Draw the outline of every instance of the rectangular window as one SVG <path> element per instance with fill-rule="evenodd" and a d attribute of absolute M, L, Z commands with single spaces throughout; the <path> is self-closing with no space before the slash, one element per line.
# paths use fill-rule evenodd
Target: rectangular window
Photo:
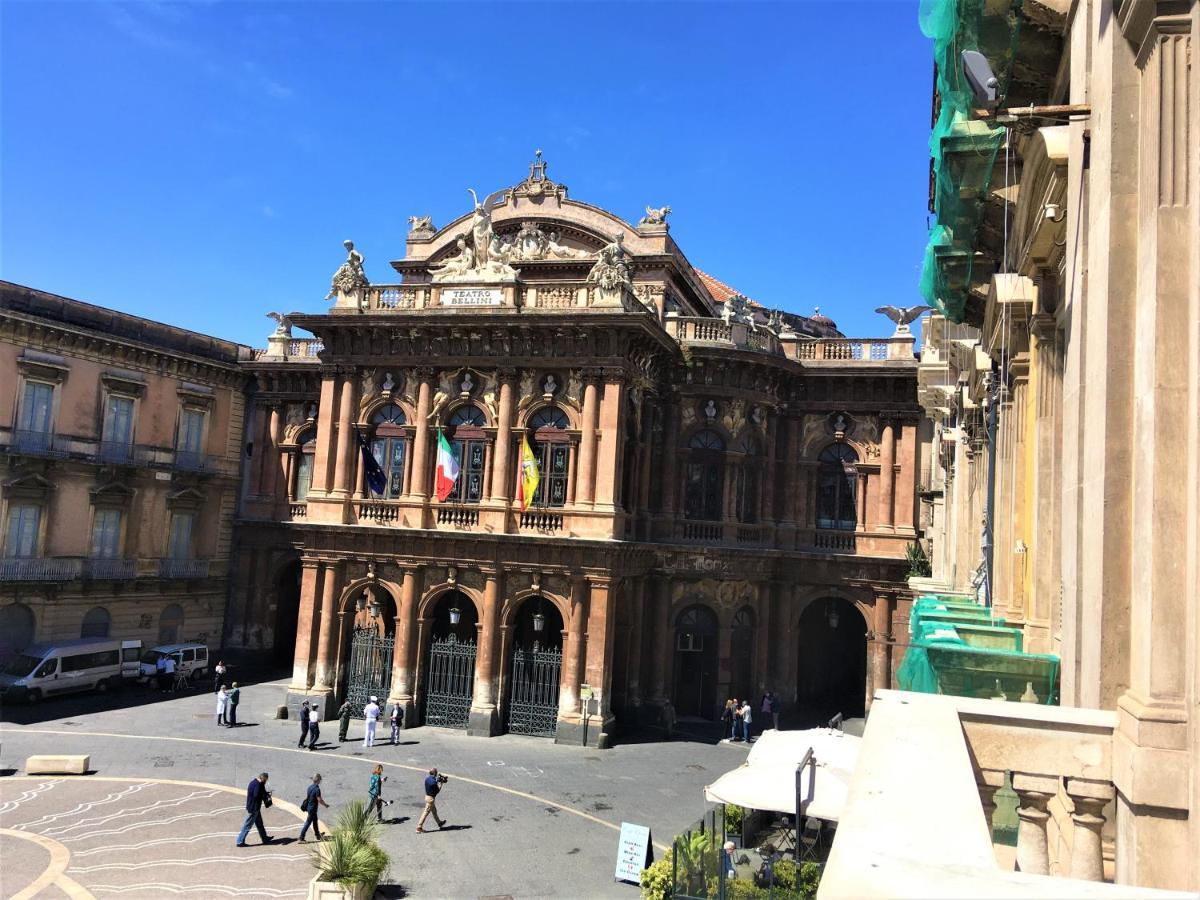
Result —
<path fill-rule="evenodd" d="M 38 541 L 41 507 L 34 505 L 10 505 L 9 510 L 5 555 L 9 557 L 34 557 L 38 555 Z"/>
<path fill-rule="evenodd" d="M 105 443 L 112 445 L 128 445 L 132 442 L 134 400 L 129 397 L 111 394 L 107 398 L 105 417 L 102 439 Z"/>
<path fill-rule="evenodd" d="M 93 559 L 114 559 L 118 557 L 119 551 L 121 523 L 122 514 L 120 510 L 112 509 L 97 509 L 94 513 L 91 555 Z"/>
<path fill-rule="evenodd" d="M 51 432 L 51 424 L 53 393 L 53 385 L 41 382 L 26 381 L 18 428 L 23 431 L 41 434 Z"/>
<path fill-rule="evenodd" d="M 204 410 L 184 408 L 181 415 L 178 442 L 178 449 L 183 452 L 198 454 L 202 451 L 203 434 L 206 414 Z"/>
<path fill-rule="evenodd" d="M 192 559 L 192 539 L 193 515 L 189 513 L 173 513 L 171 520 L 168 548 L 168 559 Z"/>

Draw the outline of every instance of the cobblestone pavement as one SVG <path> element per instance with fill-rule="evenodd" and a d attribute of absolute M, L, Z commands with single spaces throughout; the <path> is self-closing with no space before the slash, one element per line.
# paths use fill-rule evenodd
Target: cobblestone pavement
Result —
<path fill-rule="evenodd" d="M 336 721 L 325 724 L 317 752 L 297 749 L 297 723 L 272 719 L 287 684 L 281 681 L 243 687 L 238 729 L 215 726 L 213 695 L 164 696 L 132 689 L 113 698 L 67 697 L 32 708 L 7 707 L 0 715 L 1 769 L 23 771 L 25 757 L 37 753 L 88 753 L 96 775 L 79 779 L 0 778 L 0 810 L 44 781 L 55 785 L 22 812 L 21 823 L 45 814 L 36 803 L 62 804 L 51 808 L 78 832 L 89 830 L 83 806 L 123 789 L 99 778 L 128 778 L 157 803 L 188 793 L 180 782 L 199 782 L 198 792 L 229 788 L 204 799 L 203 817 L 161 825 L 162 838 L 185 840 L 212 833 L 186 855 L 265 857 L 270 877 L 254 877 L 258 892 L 231 894 L 241 888 L 235 872 L 248 868 L 239 863 L 166 867 L 152 866 L 155 882 L 187 886 L 186 897 L 287 896 L 312 878 L 312 870 L 296 843 L 234 850 L 246 783 L 260 771 L 268 770 L 277 805 L 265 814 L 268 833 L 295 838 L 300 825 L 297 804 L 313 772 L 321 772 L 329 819 L 350 799 L 365 796 L 371 768 L 381 762 L 388 776 L 383 844 L 393 858 L 386 896 L 437 897 L 637 897 L 637 887 L 613 881 L 619 827 L 623 821 L 650 826 L 658 857 L 673 835 L 698 819 L 704 810 L 702 787 L 745 759 L 745 745 L 716 744 L 709 727 L 698 723 L 671 742 L 636 736 L 608 751 L 558 745 L 548 740 L 508 735 L 486 740 L 443 729 L 419 728 L 403 731 L 398 746 L 361 747 L 362 722 L 352 722 L 349 743 L 338 744 Z M 413 831 L 422 803 L 422 781 L 427 767 L 436 766 L 451 777 L 438 805 L 450 828 L 418 835 Z M 6 871 L 3 896 L 13 896 L 49 866 L 50 850 L 30 843 L 15 876 Z M 110 869 L 76 873 L 72 867 L 63 873 L 102 898 L 91 883 L 132 883 L 142 870 Z M 108 834 L 81 848 L 94 851 L 135 841 Z M 41 896 L 77 896 L 57 885 Z M 13 839 L 5 832 L 0 845 L 7 860 Z M 107 855 L 98 851 L 85 866 L 103 865 Z M 115 862 L 141 851 L 114 850 Z M 220 868 L 228 882 L 212 880 L 212 868 Z M 13 828 L 11 814 L 5 812 L 0 827 Z"/>

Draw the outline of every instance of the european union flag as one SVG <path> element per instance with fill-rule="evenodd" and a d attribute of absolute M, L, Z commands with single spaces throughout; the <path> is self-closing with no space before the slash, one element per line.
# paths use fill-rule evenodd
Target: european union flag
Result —
<path fill-rule="evenodd" d="M 367 484 L 372 493 L 383 496 L 387 487 L 387 479 L 386 474 L 374 456 L 361 433 L 356 430 L 356 434 L 362 457 Z"/>

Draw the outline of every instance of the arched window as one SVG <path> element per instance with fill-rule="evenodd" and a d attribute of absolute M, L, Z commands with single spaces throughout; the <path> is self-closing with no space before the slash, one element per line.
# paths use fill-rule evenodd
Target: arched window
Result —
<path fill-rule="evenodd" d="M 819 456 L 817 511 L 817 527 L 827 529 L 854 530 L 857 524 L 856 499 L 857 464 L 858 460 L 856 452 L 847 444 L 839 442 L 826 447 Z"/>
<path fill-rule="evenodd" d="M 109 636 L 111 621 L 111 617 L 108 611 L 102 607 L 94 607 L 86 613 L 83 619 L 80 632 L 80 638 L 105 638 Z"/>
<path fill-rule="evenodd" d="M 296 456 L 296 469 L 295 482 L 293 490 L 293 500 L 297 502 L 305 502 L 311 486 L 316 446 L 316 429 L 310 429 L 302 434 L 298 439 L 298 448 Z"/>
<path fill-rule="evenodd" d="M 179 643 L 184 623 L 184 612 L 178 604 L 172 604 L 163 609 L 160 615 L 158 643 L 163 644 Z"/>
<path fill-rule="evenodd" d="M 700 606 L 691 606 L 681 612 L 676 619 L 676 650 L 683 652 L 700 652 L 715 645 L 718 628 L 717 620 L 713 612 L 706 607 Z"/>
<path fill-rule="evenodd" d="M 29 607 L 22 603 L 10 603 L 0 608 L 0 661 L 4 661 L 10 656 L 24 649 L 34 641 L 36 626 L 35 615 Z"/>
<path fill-rule="evenodd" d="M 738 521 L 742 523 L 756 523 L 759 518 L 761 471 L 762 460 L 759 454 L 757 444 L 748 434 L 741 439 L 738 448 L 741 458 L 735 472 L 735 510 Z"/>
<path fill-rule="evenodd" d="M 459 474 L 453 490 L 447 498 L 448 502 L 461 502 L 478 503 L 482 498 L 487 455 L 486 436 L 483 430 L 486 422 L 483 412 L 477 406 L 467 405 L 458 408 L 452 412 L 447 422 L 452 450 L 458 460 Z"/>
<path fill-rule="evenodd" d="M 699 520 L 719 520 L 722 516 L 723 469 L 725 444 L 720 435 L 711 429 L 701 429 L 689 441 L 689 454 L 686 472 L 685 514 L 688 519 Z"/>
<path fill-rule="evenodd" d="M 388 499 L 398 498 L 403 492 L 403 483 L 408 441 L 406 426 L 407 422 L 403 409 L 394 404 L 389 404 L 376 411 L 372 418 L 374 433 L 371 445 L 371 452 L 385 474 L 386 486 L 382 495 L 371 491 L 373 497 Z"/>
<path fill-rule="evenodd" d="M 570 457 L 570 446 L 568 432 L 570 424 L 566 414 L 558 407 L 548 406 L 535 411 L 528 421 L 531 448 L 538 462 L 541 477 L 531 505 L 543 507 L 563 507 L 566 502 Z"/>

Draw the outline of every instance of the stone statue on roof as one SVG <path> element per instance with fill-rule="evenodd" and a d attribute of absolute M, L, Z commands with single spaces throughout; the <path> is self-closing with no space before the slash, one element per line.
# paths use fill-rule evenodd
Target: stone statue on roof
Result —
<path fill-rule="evenodd" d="M 342 245 L 347 249 L 348 256 L 335 273 L 332 280 L 331 290 L 325 299 L 330 299 L 339 293 L 349 294 L 369 285 L 364 269 L 364 258 L 362 254 L 355 250 L 353 241 L 345 240 Z"/>
<path fill-rule="evenodd" d="M 597 260 L 586 279 L 588 283 L 596 284 L 606 291 L 615 290 L 631 284 L 629 257 L 623 246 L 623 234 L 617 233 L 612 242 L 599 251 Z"/>
<path fill-rule="evenodd" d="M 638 227 L 650 226 L 655 227 L 667 226 L 666 218 L 673 211 L 669 205 L 658 208 L 646 207 L 646 214 L 638 223 Z"/>

